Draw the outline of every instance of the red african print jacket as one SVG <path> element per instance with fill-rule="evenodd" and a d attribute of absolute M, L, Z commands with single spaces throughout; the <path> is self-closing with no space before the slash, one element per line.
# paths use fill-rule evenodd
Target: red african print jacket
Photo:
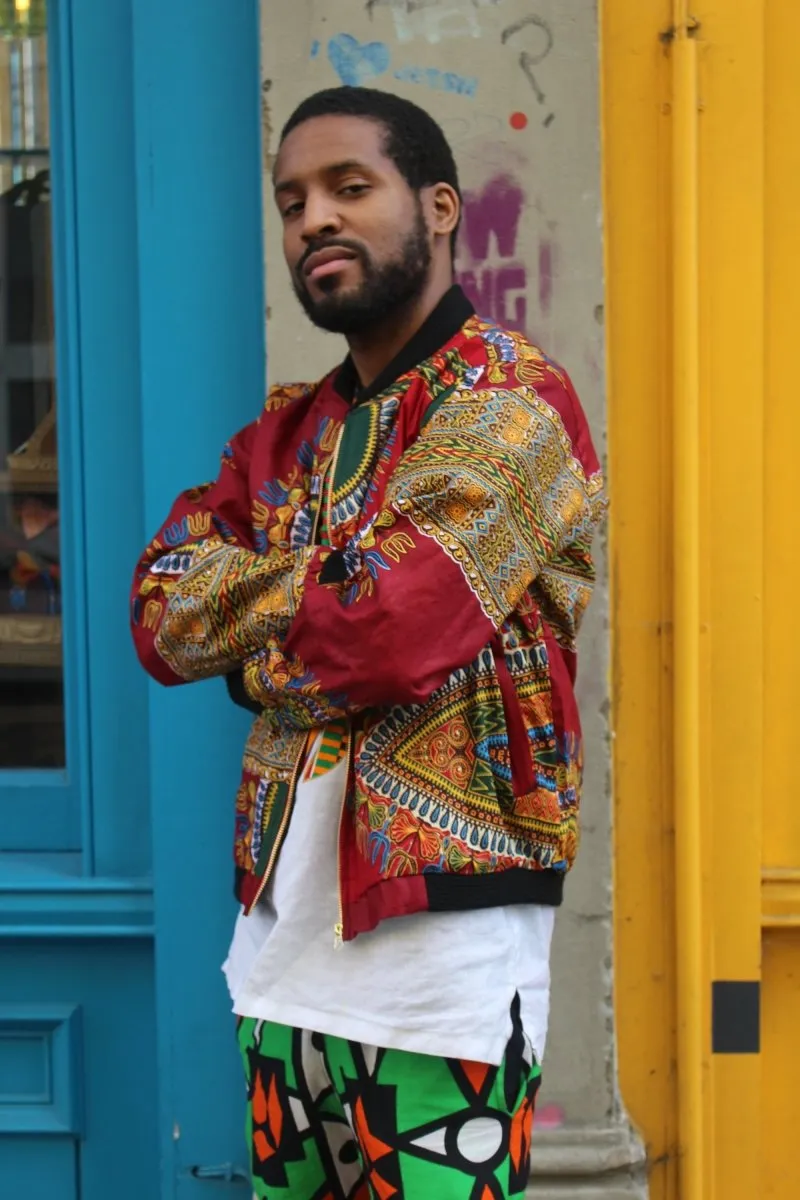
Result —
<path fill-rule="evenodd" d="M 347 365 L 315 385 L 280 386 L 271 390 L 261 415 L 225 447 L 218 479 L 182 494 L 136 568 L 132 607 L 133 635 L 140 660 L 154 678 L 167 685 L 237 672 L 241 691 L 256 714 L 245 748 L 234 823 L 238 897 L 249 910 L 257 901 L 274 869 L 291 817 L 296 781 L 318 732 L 340 732 L 350 762 L 339 833 L 340 935 L 347 940 L 396 915 L 524 902 L 558 904 L 576 850 L 582 766 L 580 725 L 574 693 L 576 632 L 594 584 L 590 542 L 603 510 L 601 474 L 584 415 L 567 375 L 524 338 L 476 318 L 457 287 L 368 394 L 354 396 Z"/>

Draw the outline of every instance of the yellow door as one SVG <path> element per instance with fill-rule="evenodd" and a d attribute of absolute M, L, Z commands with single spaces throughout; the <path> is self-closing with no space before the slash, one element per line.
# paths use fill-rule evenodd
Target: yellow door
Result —
<path fill-rule="evenodd" d="M 800 1194 L 800 1158 L 794 1133 L 800 1048 L 800 794 L 794 771 L 795 726 L 800 718 L 800 624 L 793 609 L 800 589 L 800 535 L 793 484 L 800 475 L 800 413 L 794 361 L 800 335 L 800 4 L 771 0 L 687 4 L 684 0 L 605 0 L 602 8 L 613 612 L 616 835 L 616 991 L 622 1096 L 649 1144 L 653 1200 L 795 1200 Z"/>
<path fill-rule="evenodd" d="M 800 315 L 800 4 L 764 0 L 765 60 L 764 83 L 765 206 L 763 232 L 765 250 L 764 489 L 763 605 L 764 657 L 763 773 L 760 801 L 763 817 L 762 938 L 762 1194 L 766 1200 L 786 1200 L 800 1196 L 800 1147 L 797 1134 L 798 1082 L 800 1075 L 800 776 L 798 772 L 800 713 L 800 625 L 794 603 L 800 592 L 800 537 L 797 484 L 800 479 L 800 399 L 797 395 Z"/>

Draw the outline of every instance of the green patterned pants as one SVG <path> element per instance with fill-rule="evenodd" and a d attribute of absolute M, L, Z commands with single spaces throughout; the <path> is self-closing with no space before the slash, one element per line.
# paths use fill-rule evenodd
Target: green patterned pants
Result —
<path fill-rule="evenodd" d="M 515 1003 L 514 1030 L 501 1067 L 372 1047 L 267 1022 L 242 1019 L 238 1036 L 248 1084 L 247 1138 L 250 1150 L 254 1200 L 500 1200 L 524 1194 L 529 1175 L 531 1127 L 540 1074 L 523 1035 Z"/>

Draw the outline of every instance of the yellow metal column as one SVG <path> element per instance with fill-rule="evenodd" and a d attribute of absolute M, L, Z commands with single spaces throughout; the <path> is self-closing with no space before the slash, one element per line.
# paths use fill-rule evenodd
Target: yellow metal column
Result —
<path fill-rule="evenodd" d="M 651 1195 L 659 1200 L 742 1200 L 763 1194 L 761 1065 L 756 1025 L 745 1012 L 760 986 L 760 888 L 763 730 L 764 378 L 764 0 L 721 5 L 606 0 L 603 8 L 604 162 L 606 208 L 612 578 L 614 609 L 614 770 L 617 823 L 616 885 L 617 1001 L 622 1096 L 645 1134 L 652 1161 Z M 783 959 L 775 974 L 786 980 Z"/>
<path fill-rule="evenodd" d="M 623 1099 L 648 1144 L 651 1200 L 673 1200 L 677 1195 L 676 1007 L 674 982 L 675 880 L 672 803 L 672 472 L 672 308 L 670 280 L 672 256 L 671 62 L 659 34 L 671 28 L 671 1 L 607 0 L 601 6 L 602 106 L 609 450 L 613 692 L 613 766 L 616 840 L 615 901 L 615 989 L 620 1080 Z"/>
<path fill-rule="evenodd" d="M 800 794 L 797 759 L 800 665 L 800 626 L 795 611 L 800 589 L 800 535 L 797 531 L 797 485 L 800 448 L 800 403 L 797 396 L 800 288 L 800 71 L 797 64 L 800 41 L 800 4 L 772 2 L 765 7 L 765 166 L 766 334 L 764 424 L 765 484 L 764 507 L 764 754 L 762 800 L 764 816 L 763 939 L 763 1095 L 761 1118 L 763 1154 L 761 1196 L 766 1200 L 794 1200 L 800 1193 L 797 1135 L 797 1083 L 800 1066 Z"/>
<path fill-rule="evenodd" d="M 701 389 L 703 450 L 702 531 L 704 649 L 701 723 L 703 802 L 708 824 L 703 853 L 708 877 L 705 908 L 710 938 L 709 979 L 735 996 L 733 1017 L 746 1026 L 746 995 L 758 994 L 761 983 L 760 872 L 762 849 L 763 676 L 764 368 L 764 87 L 764 0 L 742 0 L 721 7 L 705 1 L 700 7 L 700 153 Z M 727 1045 L 735 1021 L 720 1029 L 711 1062 L 709 1121 L 709 1200 L 738 1200 L 761 1195 L 761 1066 L 757 1029 Z"/>
<path fill-rule="evenodd" d="M 681 1200 L 703 1200 L 705 1147 L 703 1086 L 708 1060 L 703 942 L 702 823 L 700 763 L 700 450 L 699 207 L 697 22 L 690 14 L 687 0 L 675 0 L 669 41 L 672 64 L 673 260 L 673 435 L 674 673 L 673 677 L 674 795 L 676 874 L 677 1085 L 680 1150 L 679 1177 Z"/>

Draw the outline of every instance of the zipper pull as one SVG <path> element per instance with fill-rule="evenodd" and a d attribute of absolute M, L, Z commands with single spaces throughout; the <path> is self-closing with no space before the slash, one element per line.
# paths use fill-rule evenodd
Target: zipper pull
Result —
<path fill-rule="evenodd" d="M 343 926 L 341 923 L 337 923 L 334 927 L 334 950 L 339 949 L 343 944 Z"/>

